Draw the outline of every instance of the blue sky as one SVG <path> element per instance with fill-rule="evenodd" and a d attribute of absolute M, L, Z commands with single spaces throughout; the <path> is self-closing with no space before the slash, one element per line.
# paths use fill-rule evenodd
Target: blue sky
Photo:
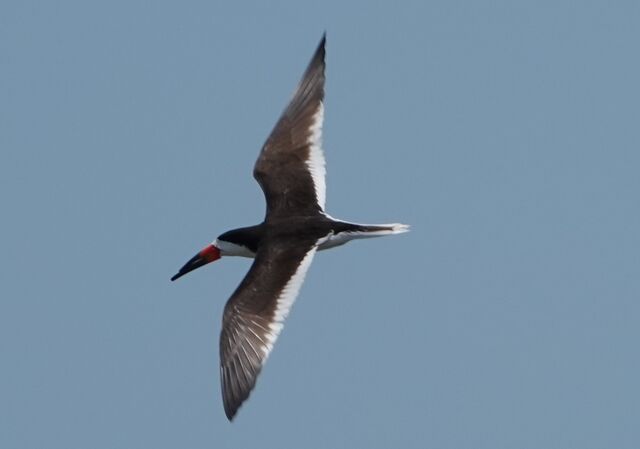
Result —
<path fill-rule="evenodd" d="M 636 2 L 273 2 L 134 2 L 3 2 L 0 8 L 0 198 L 2 209 L 0 276 L 0 446 L 4 448 L 228 448 L 236 447 L 383 448 L 637 448 L 640 441 L 640 362 L 637 347 L 640 336 L 640 176 L 640 64 L 638 57 L 640 8 Z M 223 305 L 250 265 L 247 259 L 225 259 L 171 284 L 168 279 L 193 253 L 225 230 L 261 221 L 264 197 L 250 174 L 256 157 L 325 29 L 328 37 L 325 151 L 328 165 L 327 208 L 333 216 L 361 222 L 404 222 L 413 225 L 410 234 L 360 242 L 319 254 L 254 393 L 231 425 L 225 420 L 219 391 L 218 340 Z"/>

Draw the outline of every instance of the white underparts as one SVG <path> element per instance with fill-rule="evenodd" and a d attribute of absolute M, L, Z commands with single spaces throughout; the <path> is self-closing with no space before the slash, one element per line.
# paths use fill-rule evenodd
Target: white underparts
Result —
<path fill-rule="evenodd" d="M 242 257 L 255 258 L 255 254 L 245 246 L 222 240 L 216 239 L 212 244 L 220 250 L 221 256 L 238 256 Z"/>

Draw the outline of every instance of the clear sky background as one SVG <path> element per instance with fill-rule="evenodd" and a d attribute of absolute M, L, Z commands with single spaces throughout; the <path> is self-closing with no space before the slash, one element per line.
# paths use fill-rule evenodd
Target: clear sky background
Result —
<path fill-rule="evenodd" d="M 640 445 L 640 58 L 640 5 L 637 1 L 459 2 L 155 2 L 131 1 L 2 1 L 0 10 L 0 447 L 8 449 L 221 448 L 304 448 L 637 449 Z M 225 259 L 172 283 L 168 279 L 196 251 L 227 229 L 259 222 L 264 214 L 263 194 L 250 175 L 257 153 L 291 94 L 324 30 L 328 35 L 325 149 L 328 166 L 328 210 L 333 216 L 363 222 L 404 222 L 413 225 L 409 234 L 359 242 L 319 254 L 253 395 L 231 425 L 224 416 L 219 388 L 218 341 L 223 305 L 251 264 L 247 259 Z"/>

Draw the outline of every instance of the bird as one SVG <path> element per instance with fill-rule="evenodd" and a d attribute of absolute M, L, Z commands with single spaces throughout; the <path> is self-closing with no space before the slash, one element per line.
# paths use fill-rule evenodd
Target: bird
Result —
<path fill-rule="evenodd" d="M 308 269 L 316 252 L 343 245 L 351 240 L 405 233 L 410 227 L 401 223 L 383 224 L 359 224 L 336 219 L 325 212 L 325 161 L 322 145 L 322 131 L 324 114 L 325 56 L 326 33 L 324 33 L 292 97 L 263 146 L 254 167 L 253 174 L 264 194 L 266 202 L 266 215 L 260 224 L 231 230 L 220 235 L 189 260 L 171 279 L 171 282 L 196 269 L 226 256 L 241 256 L 255 259 L 249 270 L 224 307 L 220 340 L 220 376 L 224 411 L 228 420 L 232 421 L 241 405 L 247 400 L 266 361 L 283 327 L 284 322 L 299 292 Z"/>

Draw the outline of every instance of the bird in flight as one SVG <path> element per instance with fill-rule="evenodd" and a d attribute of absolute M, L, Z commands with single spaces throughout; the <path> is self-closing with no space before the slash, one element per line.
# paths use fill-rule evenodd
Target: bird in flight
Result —
<path fill-rule="evenodd" d="M 220 340 L 220 372 L 223 402 L 227 418 L 231 421 L 254 387 L 258 376 L 282 329 L 283 324 L 300 289 L 307 271 L 316 252 L 345 244 L 351 240 L 408 232 L 409 226 L 401 224 L 359 224 L 335 219 L 325 212 L 325 161 L 322 148 L 322 129 L 324 113 L 325 53 L 326 35 L 321 40 L 291 100 L 264 144 L 255 164 L 253 174 L 263 191 L 266 201 L 266 214 L 262 223 L 225 232 L 190 259 L 171 279 L 173 281 L 190 272 L 223 256 L 242 256 L 254 259 L 253 265 L 225 305 Z"/>

